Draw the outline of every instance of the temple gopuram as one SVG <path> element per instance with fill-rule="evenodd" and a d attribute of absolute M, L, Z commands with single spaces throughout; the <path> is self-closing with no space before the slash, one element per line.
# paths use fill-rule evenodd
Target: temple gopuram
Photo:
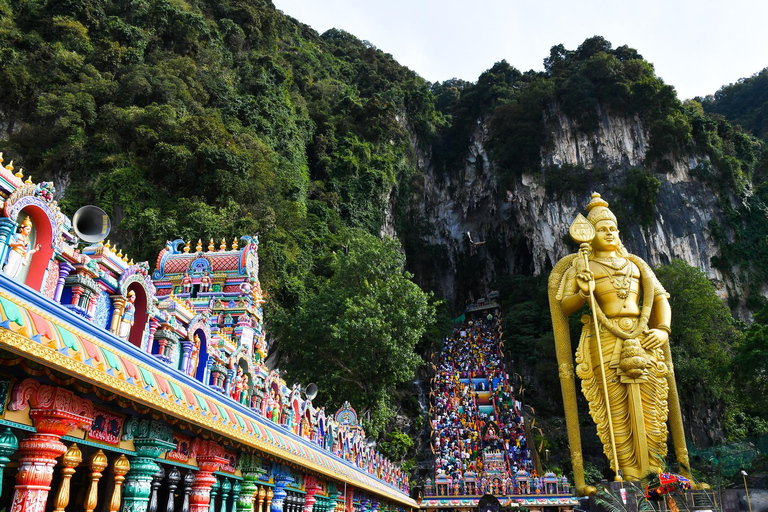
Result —
<path fill-rule="evenodd" d="M 265 366 L 264 296 L 259 280 L 259 240 L 255 237 L 207 242 L 177 240 L 166 244 L 153 264 L 132 261 L 108 242 L 82 243 L 55 201 L 52 183 L 35 183 L 0 160 L 0 480 L 0 509 L 21 512 L 84 510 L 88 512 L 247 512 L 406 512 L 419 507 L 409 496 L 408 478 L 371 446 L 352 406 L 347 403 L 334 414 L 312 405 L 317 386 L 288 386 L 278 370 Z"/>
<path fill-rule="evenodd" d="M 466 512 L 477 510 L 482 496 L 493 495 L 504 508 L 524 507 L 532 512 L 569 512 L 580 503 L 572 496 L 570 484 L 565 476 L 544 471 L 535 449 L 530 443 L 532 427 L 527 424 L 522 404 L 514 397 L 514 386 L 507 373 L 496 292 L 469 305 L 465 313 L 457 319 L 453 333 L 443 341 L 440 354 L 433 354 L 434 374 L 430 398 L 430 417 L 432 425 L 431 447 L 435 460 L 435 476 L 426 481 L 421 506 L 425 509 Z"/>

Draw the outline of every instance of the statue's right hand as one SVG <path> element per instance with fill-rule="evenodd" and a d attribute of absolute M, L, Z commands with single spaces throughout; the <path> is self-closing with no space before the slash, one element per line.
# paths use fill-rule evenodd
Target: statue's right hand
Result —
<path fill-rule="evenodd" d="M 594 275 L 592 271 L 588 269 L 586 269 L 576 275 L 576 282 L 579 289 L 583 294 L 588 295 L 590 292 L 590 287 L 589 285 L 590 281 L 594 281 Z"/>

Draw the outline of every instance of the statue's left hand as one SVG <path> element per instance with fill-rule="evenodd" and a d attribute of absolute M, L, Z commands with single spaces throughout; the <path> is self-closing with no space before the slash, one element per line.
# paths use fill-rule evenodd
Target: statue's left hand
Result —
<path fill-rule="evenodd" d="M 645 338 L 641 340 L 641 346 L 646 350 L 654 350 L 663 346 L 668 340 L 668 333 L 660 329 L 647 329 L 642 333 L 645 334 Z"/>

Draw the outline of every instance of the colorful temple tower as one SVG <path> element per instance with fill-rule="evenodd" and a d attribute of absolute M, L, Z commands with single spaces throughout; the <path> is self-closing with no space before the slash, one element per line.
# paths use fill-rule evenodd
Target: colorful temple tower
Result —
<path fill-rule="evenodd" d="M 30 512 L 77 510 L 95 511 L 336 512 L 406 511 L 419 507 L 409 496 L 408 478 L 367 443 L 354 411 L 347 403 L 333 416 L 311 404 L 317 390 L 297 385 L 288 387 L 277 369 L 267 368 L 263 309 L 265 297 L 259 281 L 258 238 L 246 236 L 228 243 L 168 241 L 151 270 L 148 262 L 134 262 L 108 242 L 81 244 L 69 220 L 58 208 L 51 183 L 34 183 L 0 159 L 0 453 L 0 508 Z"/>

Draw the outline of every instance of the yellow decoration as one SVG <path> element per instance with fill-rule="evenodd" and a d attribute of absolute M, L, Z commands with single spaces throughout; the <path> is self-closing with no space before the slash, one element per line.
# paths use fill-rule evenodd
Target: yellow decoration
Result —
<path fill-rule="evenodd" d="M 196 245 L 196 252 L 202 252 L 202 246 L 201 239 L 198 239 L 198 241 Z"/>
<path fill-rule="evenodd" d="M 121 259 L 123 258 L 123 256 L 122 249 L 119 249 L 121 250 L 117 253 L 117 257 Z"/>
<path fill-rule="evenodd" d="M 184 253 L 186 254 L 190 252 L 190 241 L 187 241 L 183 250 Z"/>
<path fill-rule="evenodd" d="M 10 172 L 12 172 L 14 170 L 13 161 L 12 159 L 11 162 L 4 168 Z"/>
<path fill-rule="evenodd" d="M 339 478 L 338 472 L 316 462 L 288 453 L 285 447 L 277 446 L 260 436 L 245 432 L 235 425 L 225 424 L 215 417 L 190 409 L 186 406 L 161 396 L 155 391 L 145 389 L 140 385 L 126 383 L 124 379 L 109 374 L 103 369 L 97 368 L 30 339 L 27 335 L 0 329 L 0 346 L 17 353 L 24 353 L 26 357 L 57 370 L 77 376 L 85 381 L 162 412 L 200 425 L 218 435 L 250 447 L 270 457 L 288 460 L 288 464 L 293 464 L 332 479 Z M 382 494 L 380 484 L 369 479 L 367 475 L 360 475 L 354 473 L 351 480 L 357 488 L 376 494 L 386 495 L 390 499 L 407 507 L 418 508 L 416 502 L 407 496 L 395 491 Z M 66 328 L 66 323 L 37 308 L 32 307 L 24 303 L 18 303 L 22 307 L 35 311 L 38 315 L 60 327 Z M 103 342 L 91 336 L 85 337 L 97 347 L 108 348 Z M 18 302 L 17 298 L 0 289 L 0 298 Z M 217 403 L 226 410 L 231 410 L 230 404 L 220 399 Z M 141 362 L 129 356 L 124 356 L 136 366 L 144 366 Z M 166 378 L 178 385 L 182 384 L 166 373 Z"/>
<path fill-rule="evenodd" d="M 4 161 L 3 154 L 3 152 L 0 152 L 0 163 L 1 165 Z"/>
<path fill-rule="evenodd" d="M 215 251 L 215 247 L 213 238 L 211 237 L 208 247 L 208 251 L 211 252 Z"/>
<path fill-rule="evenodd" d="M 32 185 L 33 183 L 31 175 L 30 175 L 24 183 L 28 185 Z"/>
<path fill-rule="evenodd" d="M 586 303 L 590 304 L 591 315 L 582 317 L 583 328 L 575 359 L 575 373 L 582 381 L 581 386 L 606 454 L 619 480 L 618 471 L 628 480 L 640 480 L 651 472 L 658 472 L 667 452 L 667 416 L 682 474 L 690 477 L 688 458 L 668 339 L 671 313 L 667 294 L 649 267 L 642 259 L 627 252 L 620 240 L 616 219 L 600 195 L 595 193 L 587 206 L 588 216 L 579 215 L 570 229 L 571 237 L 581 245 L 579 252 L 565 257 L 556 264 L 549 278 L 549 298 L 555 337 L 557 359 L 565 409 L 567 431 L 572 454 L 574 481 L 578 494 L 594 494 L 596 488 L 585 485 L 571 346 L 567 316 L 577 311 Z"/>
<path fill-rule="evenodd" d="M 114 487 L 108 510 L 111 512 L 117 512 L 120 507 L 121 501 L 121 490 L 126 474 L 130 468 L 130 464 L 127 458 L 124 454 L 121 454 L 119 458 L 115 462 L 113 466 L 114 482 Z"/>
<path fill-rule="evenodd" d="M 237 251 L 239 247 L 237 238 L 234 238 L 232 244 L 232 250 Z"/>
<path fill-rule="evenodd" d="M 106 243 L 104 246 L 106 249 L 110 249 L 111 247 L 111 243 L 108 239 Z"/>
<path fill-rule="evenodd" d="M 23 172 L 23 168 L 20 168 L 19 170 L 14 176 L 21 180 L 24 176 Z"/>
<path fill-rule="evenodd" d="M 221 252 L 222 251 L 226 251 L 227 247 L 227 244 L 225 238 L 223 237 L 219 248 Z"/>
<path fill-rule="evenodd" d="M 107 468 L 108 463 L 107 458 L 103 451 L 99 449 L 91 458 L 90 464 L 91 470 L 91 481 L 88 493 L 84 505 L 86 512 L 93 512 L 97 504 L 98 498 L 98 483 L 102 476 L 102 471 Z"/>
<path fill-rule="evenodd" d="M 131 258 L 129 264 L 128 262 L 129 266 L 133 266 L 134 265 L 134 261 L 133 258 Z"/>
<path fill-rule="evenodd" d="M 63 467 L 61 471 L 62 475 L 62 480 L 55 499 L 54 508 L 54 512 L 64 512 L 69 502 L 70 496 L 70 481 L 75 472 L 75 468 L 82 462 L 82 453 L 77 444 L 72 444 L 67 451 L 61 458 Z"/>

